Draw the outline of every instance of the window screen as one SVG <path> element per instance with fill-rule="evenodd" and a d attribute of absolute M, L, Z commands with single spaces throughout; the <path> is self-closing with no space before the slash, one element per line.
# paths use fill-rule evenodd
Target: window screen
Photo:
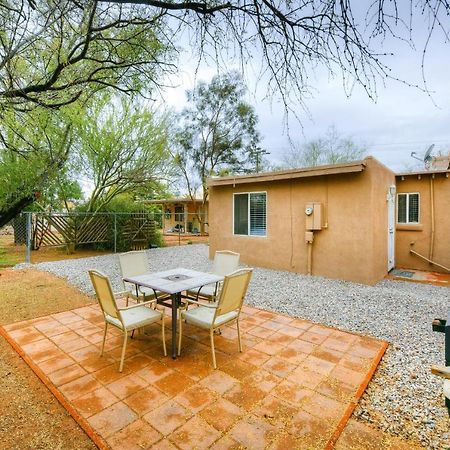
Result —
<path fill-rule="evenodd" d="M 397 222 L 403 224 L 415 223 L 419 223 L 419 193 L 402 193 L 397 195 Z"/>
<path fill-rule="evenodd" d="M 234 234 L 241 235 L 248 235 L 248 194 L 235 194 L 234 197 Z"/>
<path fill-rule="evenodd" d="M 266 193 L 256 193 L 234 194 L 234 235 L 266 236 Z"/>
<path fill-rule="evenodd" d="M 266 193 L 251 193 L 250 196 L 250 235 L 265 236 L 266 234 Z"/>
<path fill-rule="evenodd" d="M 411 223 L 418 223 L 419 221 L 419 194 L 409 194 L 409 199 L 408 218 L 408 222 Z"/>

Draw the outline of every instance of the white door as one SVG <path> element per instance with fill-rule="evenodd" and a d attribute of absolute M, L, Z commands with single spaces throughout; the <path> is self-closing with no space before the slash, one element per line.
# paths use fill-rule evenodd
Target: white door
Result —
<path fill-rule="evenodd" d="M 388 219 L 388 248 L 387 257 L 388 255 L 387 270 L 389 271 L 393 269 L 395 265 L 395 208 L 396 186 L 390 186 L 388 192 L 387 197 Z"/>

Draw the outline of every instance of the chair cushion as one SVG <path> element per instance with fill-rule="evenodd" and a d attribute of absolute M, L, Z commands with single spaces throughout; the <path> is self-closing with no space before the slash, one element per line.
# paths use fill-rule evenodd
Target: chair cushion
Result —
<path fill-rule="evenodd" d="M 200 296 L 203 297 L 214 297 L 216 291 L 216 287 L 215 284 L 204 285 L 201 289 L 197 288 L 192 290 L 188 290 L 187 293 L 192 296 L 197 297 L 197 296 L 200 290 Z"/>
<path fill-rule="evenodd" d="M 214 319 L 215 309 L 201 306 L 200 307 L 185 311 L 182 312 L 182 316 L 188 323 L 204 328 L 208 329 L 211 327 L 213 319 Z M 238 311 L 232 311 L 228 313 L 217 317 L 214 326 L 217 327 L 225 323 L 237 318 L 239 314 Z"/>
<path fill-rule="evenodd" d="M 450 380 L 445 380 L 444 383 L 444 396 L 449 399 L 450 399 Z"/>
<path fill-rule="evenodd" d="M 136 307 L 126 310 L 121 311 L 122 320 L 126 330 L 132 330 L 155 322 L 161 319 L 162 313 L 159 311 L 151 309 L 145 306 L 139 306 L 141 307 Z M 108 315 L 107 314 L 106 320 L 113 325 L 123 330 L 122 324 L 119 320 Z"/>

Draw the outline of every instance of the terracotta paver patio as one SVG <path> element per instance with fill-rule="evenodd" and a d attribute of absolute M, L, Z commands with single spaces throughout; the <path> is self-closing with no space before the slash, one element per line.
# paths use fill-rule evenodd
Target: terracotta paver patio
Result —
<path fill-rule="evenodd" d="M 159 325 L 153 325 L 129 342 L 123 372 L 118 372 L 122 339 L 120 333 L 110 327 L 103 357 L 99 357 L 104 321 L 98 306 L 88 306 L 70 311 L 4 326 L 1 332 L 100 448 L 125 449 L 186 449 L 267 448 L 272 449 L 299 448 L 318 449 L 331 448 L 339 437 L 386 349 L 385 342 L 312 323 L 307 321 L 244 306 L 240 317 L 244 352 L 238 353 L 236 325 L 223 327 L 221 335 L 215 336 L 218 370 L 212 368 L 208 334 L 197 328 L 184 326 L 182 355 L 176 360 L 163 356 Z M 165 320 L 169 330 L 171 320 L 168 316 Z M 167 333 L 167 344 L 170 349 L 170 333 Z"/>

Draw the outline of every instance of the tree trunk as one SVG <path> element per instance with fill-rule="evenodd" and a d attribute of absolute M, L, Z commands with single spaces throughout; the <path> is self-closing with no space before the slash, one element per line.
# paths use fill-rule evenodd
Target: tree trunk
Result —
<path fill-rule="evenodd" d="M 25 196 L 19 199 L 8 207 L 6 209 L 0 210 L 0 228 L 4 226 L 15 217 L 26 207 L 30 205 L 35 201 L 36 197 L 35 195 L 28 195 L 30 196 Z"/>

